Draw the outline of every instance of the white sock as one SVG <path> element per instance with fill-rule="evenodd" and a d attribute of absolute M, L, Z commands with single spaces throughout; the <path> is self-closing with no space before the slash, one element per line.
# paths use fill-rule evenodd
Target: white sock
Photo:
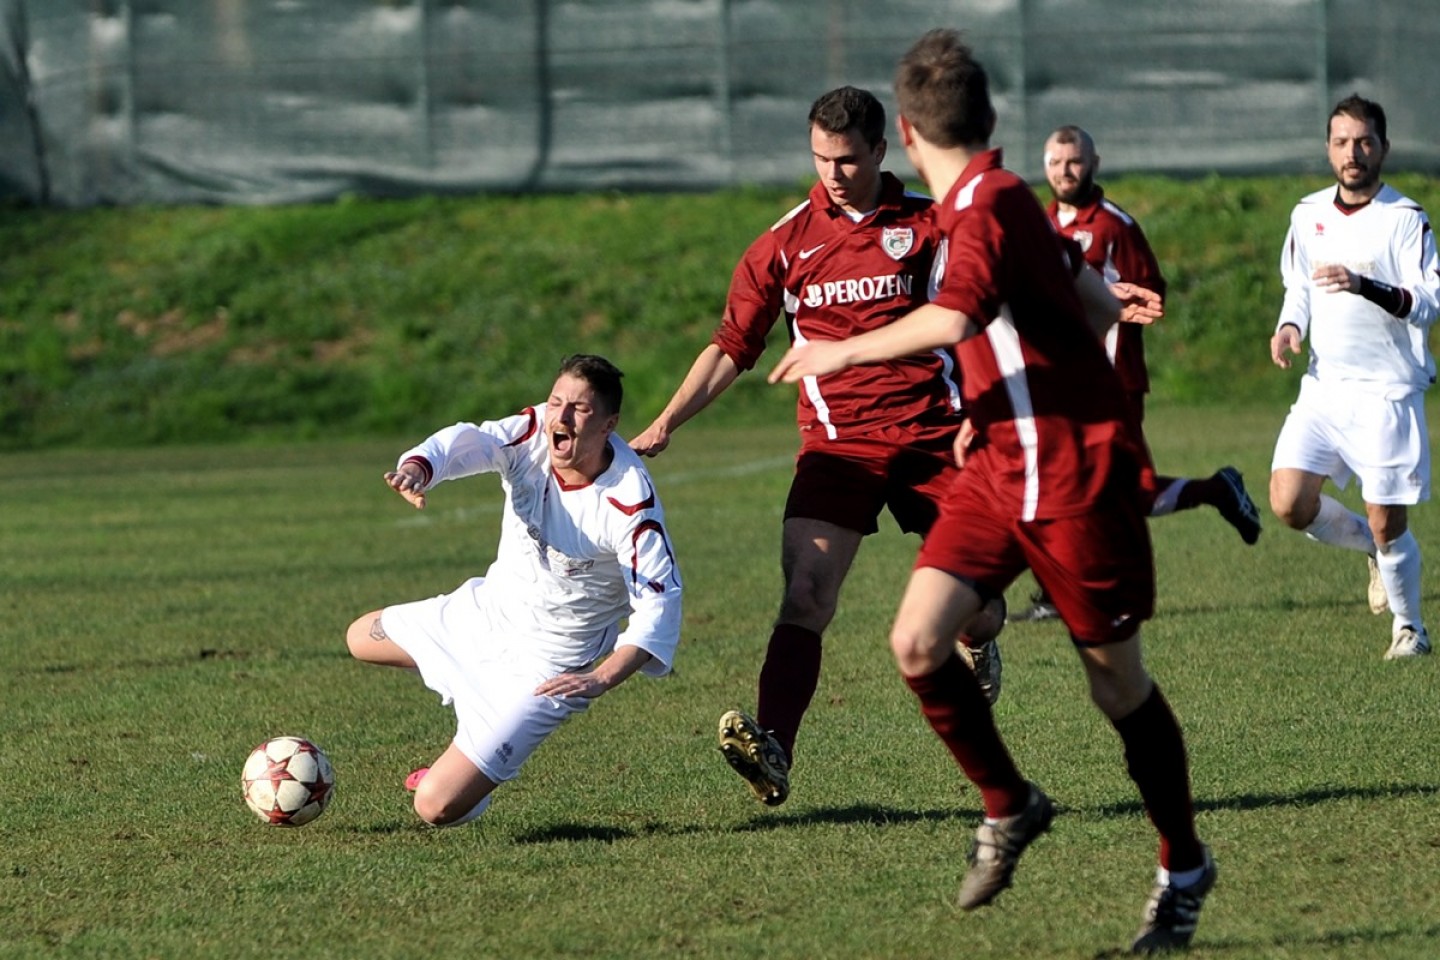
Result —
<path fill-rule="evenodd" d="M 1376 562 L 1389 599 L 1390 608 L 1394 616 L 1393 630 L 1398 631 L 1403 626 L 1413 626 L 1418 630 L 1423 629 L 1421 614 L 1421 556 L 1418 542 L 1409 530 L 1390 543 L 1377 545 Z"/>
<path fill-rule="evenodd" d="M 1368 554 L 1375 555 L 1375 544 L 1367 521 L 1330 496 L 1322 494 L 1320 498 L 1320 507 L 1315 519 L 1303 532 L 1311 538 L 1320 542 Z"/>
<path fill-rule="evenodd" d="M 443 824 L 435 825 L 440 828 L 449 828 L 459 826 L 470 822 L 476 819 L 483 814 L 490 804 L 493 797 L 493 793 L 486 795 L 478 804 L 463 816 L 451 822 Z"/>
<path fill-rule="evenodd" d="M 1158 517 L 1167 515 L 1175 512 L 1180 492 L 1190 480 L 1183 478 L 1176 478 L 1158 495 L 1150 511 L 1150 517 Z"/>

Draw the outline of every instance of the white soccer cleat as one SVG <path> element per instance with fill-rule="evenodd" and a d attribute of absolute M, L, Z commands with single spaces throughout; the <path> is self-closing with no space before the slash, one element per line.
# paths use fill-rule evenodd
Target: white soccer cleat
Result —
<path fill-rule="evenodd" d="M 1187 948 L 1193 937 L 1205 899 L 1216 882 L 1218 871 L 1210 851 L 1207 847 L 1204 851 L 1203 874 L 1193 886 L 1178 888 L 1157 883 L 1148 900 L 1143 915 L 1143 923 L 1132 944 L 1130 952 L 1134 954 L 1166 953 Z"/>
<path fill-rule="evenodd" d="M 1368 605 L 1371 613 L 1378 615 L 1387 612 L 1389 608 L 1388 594 L 1382 579 L 1376 557 L 1368 557 L 1369 581 L 1367 591 Z"/>
<path fill-rule="evenodd" d="M 1385 661 L 1427 655 L 1432 651 L 1427 631 L 1422 627 L 1418 629 L 1410 625 L 1404 625 L 1396 632 L 1391 644 L 1384 656 Z"/>

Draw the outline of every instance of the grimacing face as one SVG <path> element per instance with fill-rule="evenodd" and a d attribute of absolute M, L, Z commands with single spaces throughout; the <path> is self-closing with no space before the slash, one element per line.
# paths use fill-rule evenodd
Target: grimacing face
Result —
<path fill-rule="evenodd" d="M 1088 154 L 1081 143 L 1060 143 L 1052 139 L 1045 145 L 1044 170 L 1048 184 L 1056 200 L 1061 203 L 1074 204 L 1085 199 L 1093 188 L 1097 156 L 1092 153 Z"/>
<path fill-rule="evenodd" d="M 592 479 L 607 466 L 608 438 L 618 420 L 618 414 L 610 413 L 587 380 L 565 373 L 555 383 L 546 405 L 544 425 L 548 440 L 552 469 L 569 479 L 579 474 Z"/>
<path fill-rule="evenodd" d="M 866 213 L 873 209 L 878 199 L 882 163 L 885 153 L 885 143 L 883 139 L 872 148 L 857 129 L 853 128 L 839 134 L 832 133 L 812 124 L 810 140 L 816 173 L 832 202 L 849 212 Z"/>
<path fill-rule="evenodd" d="M 1389 149 L 1380 139 L 1371 121 L 1340 114 L 1330 119 L 1327 143 L 1327 158 L 1342 191 L 1366 196 L 1379 184 L 1384 161 Z"/>

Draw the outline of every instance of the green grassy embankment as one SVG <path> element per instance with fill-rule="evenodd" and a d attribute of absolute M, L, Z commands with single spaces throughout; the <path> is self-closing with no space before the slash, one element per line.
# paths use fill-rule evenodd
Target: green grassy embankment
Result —
<path fill-rule="evenodd" d="M 0 449 L 406 433 L 531 402 L 565 352 L 605 353 L 626 369 L 631 429 L 636 429 L 661 406 L 718 318 L 732 266 L 748 242 L 803 196 L 796 188 L 692 194 L 430 198 L 274 208 L 99 209 L 86 211 L 11 210 L 0 224 Z M 1144 224 L 1171 283 L 1170 314 L 1148 337 L 1155 403 L 1284 404 L 1293 393 L 1293 379 L 1270 368 L 1265 345 L 1280 302 L 1277 258 L 1291 204 L 1322 181 L 1298 178 L 1135 178 L 1112 181 L 1108 192 Z M 710 417 L 734 423 L 790 405 L 755 376 L 744 378 Z M 1395 184 L 1432 208 L 1440 203 L 1440 180 L 1397 176 Z"/>

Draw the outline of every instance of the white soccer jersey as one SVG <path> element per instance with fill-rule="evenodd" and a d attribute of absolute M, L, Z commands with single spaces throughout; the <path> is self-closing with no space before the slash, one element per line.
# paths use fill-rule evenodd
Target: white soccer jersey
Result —
<path fill-rule="evenodd" d="M 617 646 L 637 646 L 652 655 L 641 671 L 655 677 L 669 672 L 679 638 L 682 585 L 654 485 L 638 456 L 618 436 L 611 434 L 612 463 L 592 484 L 567 488 L 551 473 L 542 404 L 497 422 L 459 423 L 440 431 L 401 457 L 400 462 L 417 459 L 430 472 L 426 490 L 443 481 L 485 472 L 499 472 L 506 497 L 497 556 L 483 580 L 488 602 L 509 635 L 546 660 L 567 669 L 583 667 Z M 628 616 L 628 626 L 617 638 L 618 624 Z"/>
<path fill-rule="evenodd" d="M 1277 327 L 1293 323 L 1310 342 L 1309 375 L 1323 381 L 1345 381 L 1382 393 L 1423 391 L 1435 381 L 1435 362 L 1427 346 L 1428 333 L 1440 310 L 1440 266 L 1428 218 L 1421 206 L 1387 185 L 1367 205 L 1347 212 L 1335 204 L 1336 187 L 1332 186 L 1303 198 L 1294 209 L 1280 264 L 1286 293 Z M 1355 293 L 1320 290 L 1310 276 L 1317 267 L 1339 263 L 1358 274 L 1400 289 L 1405 303 L 1399 318 Z"/>

